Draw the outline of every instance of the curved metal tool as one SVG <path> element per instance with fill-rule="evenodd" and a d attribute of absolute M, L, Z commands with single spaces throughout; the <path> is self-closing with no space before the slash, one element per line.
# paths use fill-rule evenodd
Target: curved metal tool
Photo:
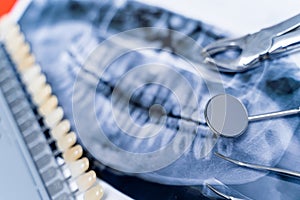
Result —
<path fill-rule="evenodd" d="M 253 164 L 248 163 L 239 161 L 225 156 L 219 153 L 215 152 L 215 155 L 221 158 L 237 165 L 242 167 L 246 167 L 251 169 L 262 170 L 278 173 L 285 175 L 291 176 L 295 177 L 300 178 L 300 172 L 293 171 L 279 168 L 265 166 L 261 165 Z"/>
<path fill-rule="evenodd" d="M 216 189 L 216 188 L 209 184 L 206 184 L 207 187 L 216 194 L 221 197 L 227 200 L 244 200 L 246 199 L 239 198 L 224 194 L 224 193 Z"/>
<path fill-rule="evenodd" d="M 299 14 L 285 21 L 271 27 L 263 29 L 257 33 L 251 34 L 235 39 L 225 39 L 217 41 L 207 46 L 202 50 L 202 54 L 204 57 L 204 61 L 212 64 L 217 65 L 220 71 L 231 72 L 241 72 L 249 69 L 255 67 L 258 62 L 265 59 L 270 58 L 274 58 L 282 56 L 300 50 L 300 14 Z M 219 58 L 215 55 L 223 54 L 233 49 L 239 51 L 239 55 L 233 58 Z"/>

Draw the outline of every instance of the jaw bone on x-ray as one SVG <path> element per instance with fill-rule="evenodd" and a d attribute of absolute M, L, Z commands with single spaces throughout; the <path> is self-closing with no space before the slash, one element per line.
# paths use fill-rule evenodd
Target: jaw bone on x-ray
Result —
<path fill-rule="evenodd" d="M 293 141 L 289 147 L 291 139 L 296 140 L 299 136 L 293 134 L 299 132 L 299 118 L 284 118 L 262 122 L 251 123 L 245 134 L 237 138 L 226 138 L 218 137 L 211 132 L 205 122 L 203 114 L 206 102 L 217 93 L 224 92 L 235 96 L 243 102 L 250 113 L 262 113 L 272 110 L 283 110 L 297 106 L 299 102 L 296 97 L 300 95 L 299 84 L 299 68 L 285 59 L 260 64 L 264 66 L 239 74 L 219 74 L 209 71 L 205 68 L 200 55 L 201 47 L 217 39 L 224 37 L 219 30 L 204 24 L 161 9 L 130 1 L 119 2 L 109 1 L 100 2 L 90 1 L 63 1 L 54 3 L 46 1 L 42 3 L 33 2 L 19 23 L 31 44 L 34 51 L 65 112 L 67 118 L 71 120 L 78 133 L 79 139 L 90 155 L 103 164 L 122 172 L 132 174 L 146 180 L 173 185 L 201 185 L 208 179 L 215 178 L 226 184 L 246 184 L 264 177 L 267 173 L 241 168 L 214 156 L 213 152 L 219 152 L 225 155 L 250 162 L 273 166 L 278 163 L 286 151 L 294 155 L 289 149 L 299 148 L 299 144 Z M 139 27 L 157 27 L 153 28 L 132 30 Z M 279 165 L 293 167 L 290 162 Z"/>

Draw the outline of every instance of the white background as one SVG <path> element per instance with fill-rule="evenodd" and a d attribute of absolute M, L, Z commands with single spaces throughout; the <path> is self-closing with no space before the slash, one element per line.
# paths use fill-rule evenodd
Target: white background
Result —
<path fill-rule="evenodd" d="M 246 34 L 256 32 L 265 27 L 273 25 L 288 18 L 300 13 L 300 0 L 138 0 L 147 3 L 166 8 L 173 11 L 178 12 L 187 16 L 198 19 L 227 31 L 237 36 Z"/>
<path fill-rule="evenodd" d="M 263 28 L 273 25 L 300 13 L 300 0 L 138 0 L 138 1 L 157 6 L 182 14 L 189 17 L 197 19 L 220 28 L 234 35 L 239 36 L 249 33 L 256 32 Z M 14 9 L 20 12 L 13 12 L 20 14 L 23 7 L 19 5 Z M 22 5 L 26 5 L 31 0 L 19 0 Z"/>

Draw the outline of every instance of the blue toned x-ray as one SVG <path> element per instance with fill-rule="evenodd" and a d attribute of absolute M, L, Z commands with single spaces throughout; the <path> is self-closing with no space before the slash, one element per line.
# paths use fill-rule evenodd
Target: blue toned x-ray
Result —
<path fill-rule="evenodd" d="M 19 132 L 14 134 L 21 146 L 19 157 L 27 157 L 24 162 L 33 175 L 30 180 L 24 171 L 20 177 L 35 182 L 35 186 L 28 185 L 27 195 L 39 195 L 38 199 L 211 199 L 249 199 L 296 200 L 300 198 L 300 162 L 299 158 L 300 146 L 300 68 L 298 59 L 300 14 L 280 23 L 274 21 L 272 26 L 236 39 L 234 31 L 211 23 L 138 1 L 120 0 L 108 1 L 81 0 L 51 1 L 31 1 L 15 26 L 6 16 L 0 26 L 3 36 L 2 48 L 10 64 L 0 69 L 0 87 L 3 94 L 0 99 L 9 103 L 0 106 L 11 111 Z M 19 119 L 20 113 L 15 107 L 28 101 L 26 109 L 34 119 L 24 128 L 25 122 Z M 22 98 L 9 93 L 8 82 L 13 88 L 20 87 Z M 7 73 L 13 73 L 17 83 L 10 83 Z M 42 150 L 43 144 L 47 150 L 47 155 L 35 155 Z M 0 194 L 9 195 L 1 187 L 5 184 L 0 181 Z M 0 132 L 0 143 L 8 132 Z M 40 191 L 29 193 L 34 186 Z M 5 114 L 0 113 L 0 125 Z M 55 174 L 51 180 L 50 168 Z M 32 133 L 32 142 L 27 140 Z M 46 167 L 39 167 L 44 163 Z"/>

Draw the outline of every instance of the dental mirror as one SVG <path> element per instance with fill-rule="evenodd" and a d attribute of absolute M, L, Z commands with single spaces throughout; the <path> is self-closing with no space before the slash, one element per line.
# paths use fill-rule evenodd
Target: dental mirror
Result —
<path fill-rule="evenodd" d="M 226 137 L 236 137 L 244 133 L 248 126 L 248 123 L 254 121 L 269 119 L 277 117 L 281 117 L 289 115 L 292 115 L 300 113 L 300 107 L 296 109 L 289 110 L 269 113 L 253 116 L 248 116 L 248 112 L 242 102 L 235 97 L 227 94 L 222 94 L 213 97 L 209 100 L 205 108 L 204 114 L 207 123 L 212 132 L 219 135 Z"/>

